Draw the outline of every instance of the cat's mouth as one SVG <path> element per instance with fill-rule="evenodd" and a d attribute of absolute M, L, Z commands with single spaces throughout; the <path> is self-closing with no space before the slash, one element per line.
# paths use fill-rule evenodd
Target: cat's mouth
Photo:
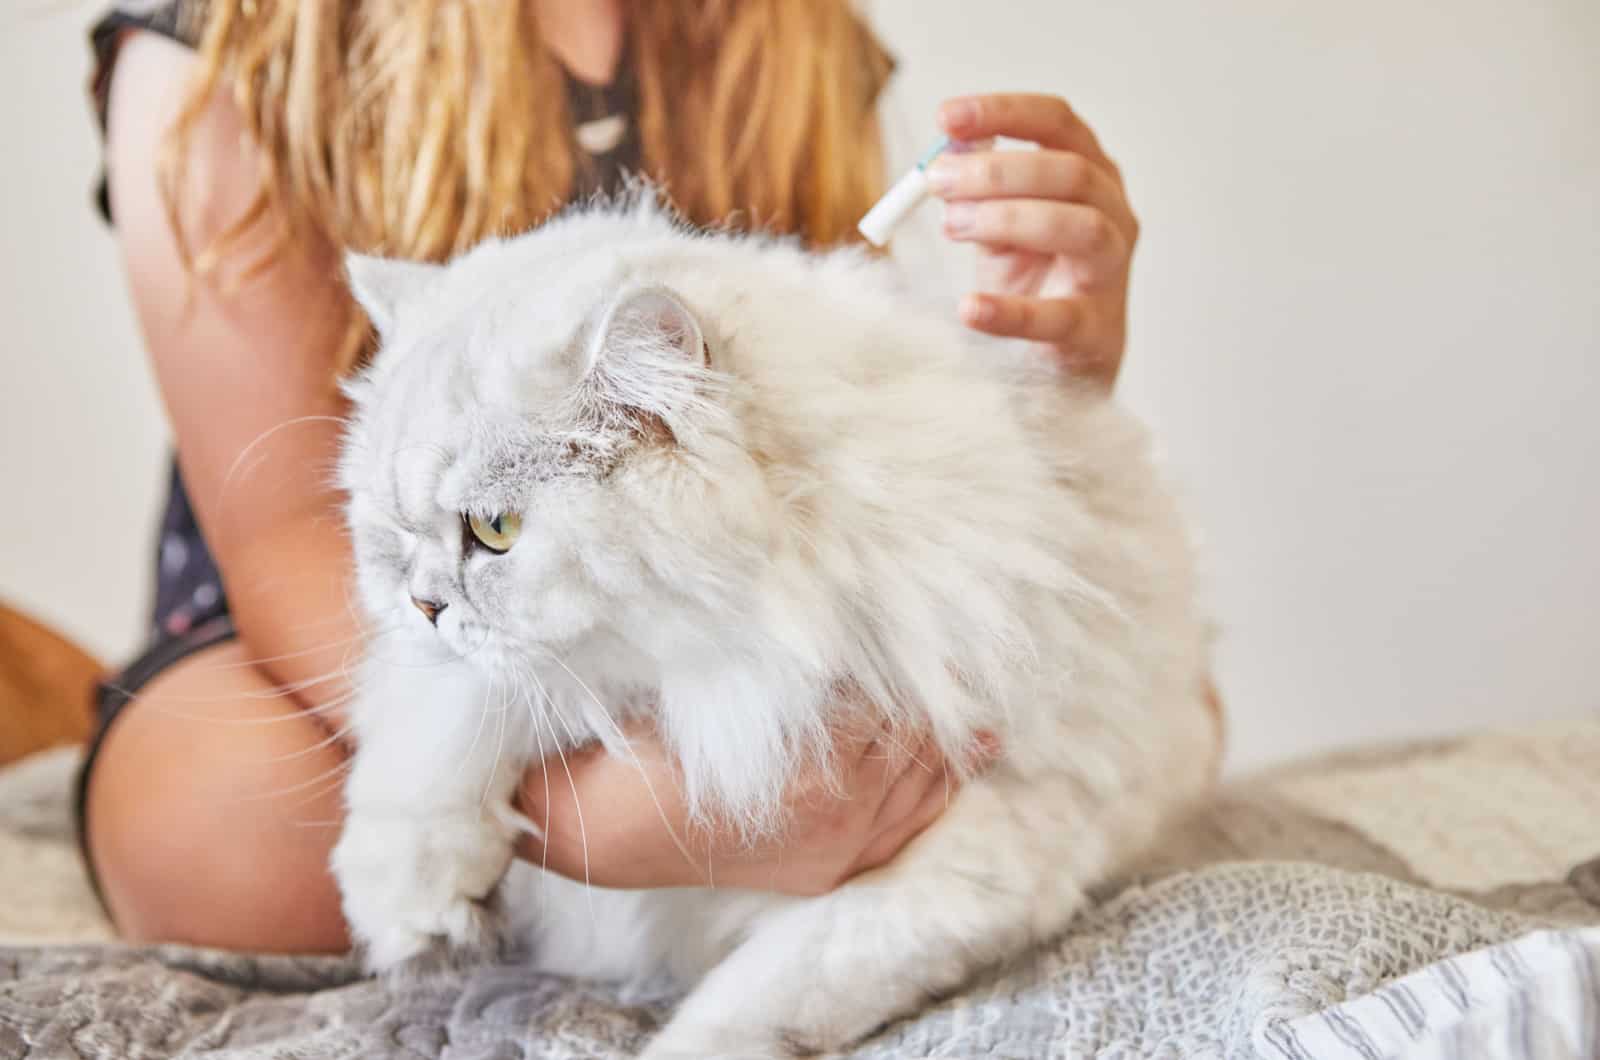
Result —
<path fill-rule="evenodd" d="M 504 654 L 503 640 L 490 624 L 458 612 L 453 616 L 443 616 L 432 631 L 437 643 L 459 660 L 483 665 L 492 668 L 502 661 Z"/>
<path fill-rule="evenodd" d="M 497 638 L 490 628 L 480 623 L 462 623 L 449 633 L 441 635 L 448 646 L 459 655 L 465 657 L 495 650 Z"/>

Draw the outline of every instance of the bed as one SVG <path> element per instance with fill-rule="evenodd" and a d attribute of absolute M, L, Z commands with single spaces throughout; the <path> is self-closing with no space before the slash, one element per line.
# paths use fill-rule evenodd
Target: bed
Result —
<path fill-rule="evenodd" d="M 1102 891 L 1068 933 L 974 982 L 959 995 L 884 1029 L 847 1055 L 852 1058 L 1261 1057 L 1285 1060 L 1403 1057 L 1600 1057 L 1600 719 L 1587 718 L 1328 756 L 1233 781 L 1177 828 L 1143 864 Z M 0 775 L 0 1057 L 437 1058 L 484 1060 L 628 1057 L 662 1021 L 665 1009 L 625 1004 L 603 985 L 559 980 L 508 963 L 419 974 L 403 982 L 367 980 L 346 959 L 280 957 L 118 944 L 94 903 L 73 848 L 66 790 L 76 751 L 62 750 L 31 756 Z"/>

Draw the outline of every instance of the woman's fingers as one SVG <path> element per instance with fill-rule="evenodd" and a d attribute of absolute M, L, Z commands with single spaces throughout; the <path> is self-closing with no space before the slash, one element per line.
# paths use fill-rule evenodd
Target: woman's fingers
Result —
<path fill-rule="evenodd" d="M 1138 227 L 1119 184 L 1101 167 L 1080 154 L 1054 150 L 1016 150 L 942 154 L 928 167 L 927 178 L 935 194 L 950 202 L 992 199 L 1033 199 L 1075 203 L 1100 210 L 1131 241 Z"/>
<path fill-rule="evenodd" d="M 1116 173 L 1116 167 L 1105 153 L 1094 134 L 1063 99 L 1054 95 L 1019 93 L 996 93 L 949 99 L 940 106 L 939 117 L 946 133 L 957 140 L 972 141 L 1001 136 L 1034 142 L 1042 147 L 1082 154 Z"/>
<path fill-rule="evenodd" d="M 998 759 L 1003 749 L 997 735 L 992 732 L 985 730 L 977 733 L 966 756 L 966 764 L 971 772 L 981 772 Z"/>
<path fill-rule="evenodd" d="M 959 309 L 962 321 L 969 326 L 991 334 L 1059 344 L 1081 337 L 1085 324 L 1086 310 L 1082 300 L 1071 298 L 1047 298 L 980 293 L 964 296 Z"/>
<path fill-rule="evenodd" d="M 890 769 L 883 788 L 874 793 L 880 800 L 869 831 L 875 835 L 899 821 L 912 812 L 919 802 L 928 778 L 942 772 L 942 761 L 937 747 L 929 740 L 924 740 L 918 746 L 908 749 L 895 749 L 883 756 Z"/>
<path fill-rule="evenodd" d="M 1127 237 L 1097 208 L 1080 204 L 1039 199 L 999 199 L 949 202 L 945 210 L 944 233 L 957 241 L 980 243 L 991 247 L 1021 250 L 1052 256 L 1061 255 L 1072 258 L 1080 283 L 1109 280 L 1122 275 L 1128 255 Z"/>
<path fill-rule="evenodd" d="M 1053 345 L 1059 350 L 1063 362 L 1074 375 L 1108 384 L 1114 379 L 1118 363 L 1117 346 L 1102 340 L 1104 324 L 1092 313 L 1090 300 L 1076 297 L 1052 298 L 974 292 L 963 297 L 959 311 L 963 322 L 974 329 L 998 336 L 1021 338 Z"/>
<path fill-rule="evenodd" d="M 893 860 L 908 843 L 937 820 L 947 807 L 959 785 L 957 779 L 942 765 L 930 770 L 913 766 L 897 783 L 894 795 L 896 803 L 891 812 L 883 814 L 883 827 L 867 845 L 850 872 L 851 876 L 883 865 Z"/>
<path fill-rule="evenodd" d="M 959 778 L 948 768 L 937 746 L 930 737 L 903 759 L 904 763 L 881 807 L 874 825 L 875 833 L 852 868 L 850 876 L 889 863 L 913 839 L 937 820 L 948 807 L 959 787 Z M 978 733 L 965 763 L 971 771 L 982 771 L 999 756 L 1000 746 L 993 733 Z"/>

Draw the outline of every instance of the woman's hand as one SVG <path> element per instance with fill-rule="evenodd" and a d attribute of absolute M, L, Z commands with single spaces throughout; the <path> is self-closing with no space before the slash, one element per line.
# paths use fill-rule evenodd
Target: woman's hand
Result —
<path fill-rule="evenodd" d="M 979 245 L 978 291 L 963 299 L 960 315 L 969 326 L 989 333 L 1032 339 L 1052 346 L 1075 373 L 1112 385 L 1124 352 L 1129 269 L 1139 227 L 1127 201 L 1121 175 L 1086 124 L 1057 96 L 1022 94 L 991 94 L 950 99 L 939 110 L 940 123 L 952 139 L 971 143 L 999 136 L 1035 142 L 1040 150 L 945 152 L 927 169 L 930 186 L 947 204 L 943 229 L 949 238 Z"/>
<path fill-rule="evenodd" d="M 788 826 L 781 835 L 746 846 L 733 829 L 709 829 L 690 824 L 676 769 L 659 737 L 646 725 L 628 732 L 633 757 L 613 756 L 594 746 L 532 767 L 518 794 L 518 809 L 547 833 L 545 842 L 525 836 L 518 855 L 570 878 L 616 889 L 708 885 L 766 890 L 801 896 L 823 894 L 857 874 L 885 864 L 942 813 L 957 782 L 929 741 L 907 750 L 890 747 L 881 734 L 870 738 L 840 734 L 835 742 L 839 777 L 832 787 L 819 769 L 794 778 L 787 792 Z M 981 765 L 994 755 L 993 741 L 982 740 L 974 753 Z"/>

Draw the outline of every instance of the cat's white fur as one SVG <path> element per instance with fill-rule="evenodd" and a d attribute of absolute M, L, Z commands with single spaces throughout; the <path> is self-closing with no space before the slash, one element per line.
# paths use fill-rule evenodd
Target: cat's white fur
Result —
<path fill-rule="evenodd" d="M 690 234 L 644 201 L 571 213 L 526 236 L 485 244 L 444 268 L 353 258 L 352 283 L 384 339 L 372 368 L 351 388 L 357 408 L 342 465 L 364 609 L 376 632 L 360 669 L 347 821 L 333 861 L 350 923 L 373 968 L 390 968 L 441 940 L 471 944 L 493 930 L 483 898 L 496 888 L 547 970 L 690 993 L 646 1051 L 649 1057 L 763 1056 L 843 1046 L 1067 924 L 1093 886 L 1150 841 L 1159 824 L 1208 783 L 1218 741 L 1205 700 L 1207 653 L 1189 539 L 1151 464 L 1145 433 L 1107 398 L 1072 385 L 1036 350 L 976 336 L 903 289 L 892 266 L 850 251 L 814 256 L 781 242 Z M 998 733 L 1004 758 L 961 788 L 946 813 L 891 864 L 813 900 L 712 888 L 608 893 L 512 863 L 511 789 L 530 759 L 595 739 L 623 755 L 615 721 L 649 710 L 679 759 L 693 807 L 758 832 L 782 827 L 784 785 L 802 763 L 826 762 L 828 725 L 863 699 L 879 704 L 871 721 L 905 735 L 930 729 L 951 760 L 961 760 L 979 729 Z M 462 517 L 520 512 L 521 536 L 503 556 L 469 546 Z M 447 604 L 432 627 L 410 597 Z M 840 697 L 846 679 L 866 695 Z"/>

